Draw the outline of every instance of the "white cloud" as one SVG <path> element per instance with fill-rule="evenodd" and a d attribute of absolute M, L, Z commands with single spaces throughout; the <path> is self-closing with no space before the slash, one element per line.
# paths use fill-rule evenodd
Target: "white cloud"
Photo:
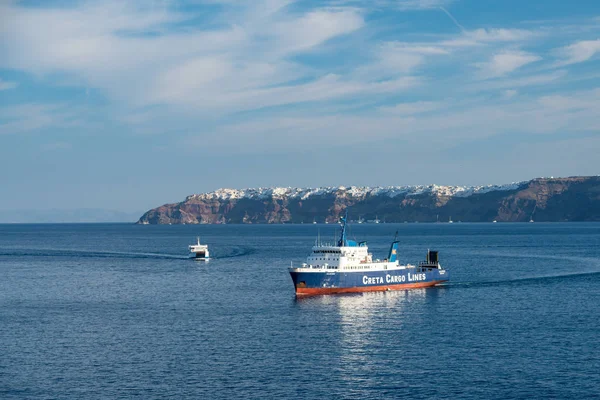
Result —
<path fill-rule="evenodd" d="M 438 110 L 445 107 L 447 105 L 441 102 L 423 101 L 417 101 L 419 102 L 401 103 L 397 104 L 393 106 L 389 106 L 381 107 L 380 110 L 387 113 L 406 116 L 419 114 Z"/>
<path fill-rule="evenodd" d="M 483 78 L 493 78 L 503 76 L 516 70 L 530 63 L 541 60 L 542 57 L 521 51 L 503 51 L 505 52 L 498 53 L 492 56 L 490 60 L 484 63 L 478 63 L 477 65 L 480 69 L 480 76 Z"/>
<path fill-rule="evenodd" d="M 193 106 L 207 104 L 219 104 L 223 109 L 228 107 L 224 100 L 233 99 L 230 111 L 235 111 L 235 99 L 247 99 L 258 91 L 267 92 L 278 87 L 299 90 L 319 81 L 319 75 L 289 60 L 293 55 L 313 50 L 333 38 L 342 36 L 360 29 L 364 23 L 362 16 L 355 8 L 318 9 L 298 14 L 285 13 L 285 3 L 266 0 L 239 15 L 231 14 L 222 27 L 211 30 L 189 29 L 166 29 L 171 24 L 183 21 L 184 16 L 168 8 L 141 7 L 138 3 L 126 5 L 115 1 L 101 4 L 85 3 L 73 9 L 63 8 L 27 8 L 6 4 L 1 11 L 6 13 L 8 22 L 2 29 L 0 67 L 24 70 L 43 76 L 53 72 L 67 72 L 88 86 L 104 90 L 112 98 L 135 107 L 143 106 L 157 102 Z M 304 77 L 306 83 L 293 85 L 284 84 Z M 344 87 L 330 92 L 345 93 Z M 271 99 L 267 104 L 276 105 L 275 99 Z M 257 109 L 264 105 L 255 102 Z M 287 101 L 294 96 L 286 95 Z"/>
<path fill-rule="evenodd" d="M 54 124 L 55 119 L 52 115 L 56 108 L 52 106 L 33 104 L 23 104 L 25 105 L 11 106 L 0 108 L 0 135 L 9 134 L 18 134 Z"/>
<path fill-rule="evenodd" d="M 476 135 L 479 129 L 487 129 L 484 117 L 500 122 L 505 129 L 518 129 L 517 117 L 531 120 L 522 110 L 490 107 L 467 105 L 478 93 L 493 91 L 493 99 L 506 107 L 508 97 L 523 105 L 528 94 L 524 87 L 557 83 L 567 74 L 566 70 L 540 69 L 546 73 L 509 79 L 512 73 L 529 64 L 542 60 L 543 50 L 537 50 L 540 55 L 518 50 L 547 34 L 547 30 L 507 29 L 503 28 L 466 30 L 453 34 L 409 34 L 397 42 L 379 33 L 362 7 L 288 7 L 289 1 L 264 0 L 259 2 L 220 2 L 219 14 L 207 16 L 211 24 L 203 26 L 185 20 L 199 15 L 184 15 L 169 7 L 145 7 L 143 2 L 78 3 L 73 8 L 23 7 L 18 3 L 6 3 L 0 7 L 7 23 L 0 26 L 0 67 L 27 71 L 43 78 L 56 76 L 106 95 L 117 114 L 110 117 L 132 129 L 175 132 L 188 131 L 190 126 L 216 125 L 206 136 L 224 134 L 224 143 L 235 136 L 282 135 L 285 129 L 308 136 L 338 138 L 344 135 L 342 127 L 348 128 L 349 140 L 367 140 L 370 134 L 386 137 L 390 135 L 445 135 L 444 126 L 455 131 L 453 135 Z M 0 126 L 0 133 L 20 132 L 69 123 L 71 117 L 61 107 L 38 111 L 30 122 L 23 117 L 14 118 Z M 402 1 L 390 7 L 418 9 L 444 7 L 445 1 Z M 539 116 L 551 107 L 547 99 L 534 104 Z M 245 121 L 235 128 L 229 125 L 229 118 Z M 479 66 L 479 74 L 472 74 L 468 66 Z M 255 114 L 246 111 L 278 107 Z M 291 105 L 298 105 L 291 114 L 287 114 Z M 347 115 L 360 108 L 359 115 Z M 447 92 L 457 97 L 447 100 Z M 348 106 L 341 113 L 338 105 Z M 485 82 L 479 78 L 497 78 Z"/>
<path fill-rule="evenodd" d="M 559 63 L 562 65 L 566 65 L 584 62 L 594 57 L 598 53 L 600 52 L 600 39 L 595 40 L 587 40 L 579 41 L 563 48 L 559 50 L 559 54 L 565 58 Z"/>
<path fill-rule="evenodd" d="M 464 89 L 468 92 L 473 92 L 494 91 L 502 89 L 515 88 L 519 88 L 531 86 L 535 86 L 555 84 L 561 81 L 561 79 L 568 75 L 566 70 L 559 70 L 548 73 L 531 75 L 518 78 L 506 78 L 490 81 L 481 81 L 466 85 Z"/>
<path fill-rule="evenodd" d="M 354 6 L 364 8 L 372 7 L 396 9 L 403 11 L 437 9 L 441 7 L 446 6 L 454 2 L 456 0 L 329 0 L 327 3 L 333 6 Z"/>
<path fill-rule="evenodd" d="M 425 64 L 431 58 L 449 55 L 449 51 L 434 44 L 414 44 L 402 42 L 385 42 L 375 47 L 372 53 L 373 57 L 369 63 L 354 70 L 351 74 L 358 79 L 363 80 L 389 79 L 401 75 L 406 75 L 414 73 L 418 68 Z"/>
<path fill-rule="evenodd" d="M 0 78 L 0 91 L 12 89 L 17 87 L 18 85 L 18 83 L 9 81 L 5 81 Z"/>
<path fill-rule="evenodd" d="M 540 34 L 529 30 L 517 29 L 478 29 L 470 32 L 466 35 L 476 40 L 486 42 L 506 42 L 527 40 Z"/>
<path fill-rule="evenodd" d="M 457 37 L 449 40 L 442 41 L 440 44 L 444 46 L 455 47 L 464 47 L 479 46 L 487 44 L 514 42 L 521 42 L 530 40 L 541 35 L 541 33 L 529 30 L 517 29 L 507 29 L 499 28 L 497 29 L 478 29 L 469 31 L 465 31 Z"/>
<path fill-rule="evenodd" d="M 286 21 L 280 22 L 276 22 L 273 26 L 273 36 L 280 46 L 284 48 L 287 53 L 292 53 L 307 50 L 319 45 L 334 37 L 350 33 L 360 29 L 364 24 L 363 18 L 356 10 L 352 9 L 346 10 L 321 10 L 310 12 L 300 17 Z"/>
<path fill-rule="evenodd" d="M 362 52 L 363 62 L 355 63 L 344 71 L 329 71 L 327 65 L 313 65 L 296 60 L 298 56 L 312 51 L 336 55 L 336 43 L 331 39 L 350 38 L 365 26 L 365 8 L 339 6 L 298 11 L 289 6 L 289 0 L 264 0 L 250 3 L 218 2 L 225 11 L 210 17 L 216 22 L 211 29 L 196 26 L 181 28 L 177 24 L 197 15 L 180 13 L 167 2 L 146 6 L 144 2 L 125 3 L 113 0 L 101 3 L 80 3 L 71 8 L 22 7 L 16 2 L 0 6 L 8 22 L 0 28 L 0 67 L 24 70 L 43 77 L 56 72 L 64 73 L 63 78 L 91 88 L 96 88 L 118 103 L 134 110 L 156 104 L 178 106 L 194 115 L 215 115 L 275 106 L 393 92 L 415 86 L 425 79 L 410 76 L 435 59 L 453 56 L 461 44 L 469 46 L 519 41 L 535 36 L 531 31 L 512 29 L 480 29 L 463 32 L 453 40 L 426 42 L 386 42 L 368 45 L 375 50 Z M 441 7 L 449 2 L 433 0 L 408 0 L 388 6 L 418 9 Z M 353 46 L 347 41 L 346 48 Z"/>
<path fill-rule="evenodd" d="M 564 95 L 555 94 L 551 95 L 542 96 L 538 99 L 538 103 L 548 109 L 560 111 L 571 111 L 591 109 L 600 112 L 600 103 L 595 103 L 600 97 L 600 89 L 593 89 L 595 90 L 577 92 L 576 94 Z"/>
<path fill-rule="evenodd" d="M 377 112 L 364 115 L 341 114 L 321 116 L 317 115 L 291 116 L 279 115 L 251 121 L 220 126 L 214 135 L 186 138 L 185 147 L 193 144 L 218 148 L 227 146 L 233 141 L 237 142 L 241 152 L 276 151 L 306 148 L 306 144 L 317 141 L 323 146 L 334 146 L 342 141 L 346 144 L 365 144 L 383 139 L 398 138 L 418 142 L 428 141 L 442 147 L 456 145 L 457 141 L 479 139 L 509 133 L 544 134 L 586 132 L 600 129 L 600 90 L 572 92 L 565 96 L 537 97 L 519 96 L 508 102 L 501 100 L 497 104 L 463 103 L 454 106 L 455 101 L 450 99 L 439 102 L 426 102 L 404 103 L 381 109 Z M 436 111 L 433 115 L 428 111 Z"/>
<path fill-rule="evenodd" d="M 411 77 L 406 77 L 378 82 L 362 82 L 344 79 L 337 75 L 331 74 L 309 83 L 294 85 L 282 85 L 274 87 L 259 87 L 241 91 L 224 88 L 219 92 L 216 87 L 209 91 L 212 96 L 204 96 L 202 91 L 195 91 L 193 87 L 184 88 L 185 92 L 179 92 L 177 97 L 171 98 L 170 102 L 176 104 L 180 101 L 182 106 L 190 105 L 195 109 L 199 109 L 205 112 L 211 112 L 225 108 L 239 110 L 249 110 L 275 106 L 328 100 L 361 94 L 366 95 L 371 94 L 397 92 L 419 85 L 419 80 Z"/>
<path fill-rule="evenodd" d="M 48 104 L 26 103 L 27 104 L 11 105 L 0 108 L 0 135 L 11 134 L 19 134 L 49 127 L 50 126 L 72 126 L 77 123 L 77 114 L 79 110 L 76 110 L 63 104 Z"/>
<path fill-rule="evenodd" d="M 438 8 L 446 5 L 452 2 L 452 0 L 398 0 L 396 3 L 396 7 L 403 10 L 428 9 Z"/>

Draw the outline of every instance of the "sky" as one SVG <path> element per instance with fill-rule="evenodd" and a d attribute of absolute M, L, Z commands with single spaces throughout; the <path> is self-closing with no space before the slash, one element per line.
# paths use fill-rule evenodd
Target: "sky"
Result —
<path fill-rule="evenodd" d="M 502 184 L 546 176 L 599 175 L 600 163 L 600 3 L 596 0 L 500 0 L 326 0 L 318 1 L 262 0 L 30 1 L 0 0 L 0 210 L 91 208 L 136 211 L 183 200 L 187 195 L 212 191 L 219 188 L 418 185 L 468 185 Z"/>

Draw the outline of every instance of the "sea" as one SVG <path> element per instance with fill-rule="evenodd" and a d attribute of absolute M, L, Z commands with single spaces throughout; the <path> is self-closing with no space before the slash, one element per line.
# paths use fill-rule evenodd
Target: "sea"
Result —
<path fill-rule="evenodd" d="M 0 399 L 376 399 L 399 398 L 424 399 L 525 399 L 538 398 L 571 399 L 597 398 L 600 394 L 600 223 L 456 223 L 351 224 L 349 237 L 367 241 L 374 258 L 384 258 L 395 235 L 400 239 L 400 261 L 414 264 L 424 260 L 428 249 L 439 251 L 441 264 L 452 274 L 450 283 L 436 288 L 296 298 L 287 267 L 304 261 L 319 235 L 322 242 L 334 241 L 340 226 L 330 224 L 230 225 L 41 224 L 0 224 Z M 201 262 L 188 258 L 188 247 L 198 237 L 208 245 L 213 259 Z"/>

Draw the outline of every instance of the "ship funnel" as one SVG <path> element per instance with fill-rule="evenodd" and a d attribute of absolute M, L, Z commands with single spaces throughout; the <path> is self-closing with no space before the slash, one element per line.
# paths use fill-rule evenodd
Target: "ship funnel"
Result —
<path fill-rule="evenodd" d="M 391 262 L 396 262 L 398 258 L 397 257 L 399 243 L 398 241 L 394 241 L 391 245 L 388 257 L 388 261 Z"/>
<path fill-rule="evenodd" d="M 438 256 L 438 251 L 428 250 L 427 257 L 427 262 L 431 264 L 438 264 L 439 261 Z"/>

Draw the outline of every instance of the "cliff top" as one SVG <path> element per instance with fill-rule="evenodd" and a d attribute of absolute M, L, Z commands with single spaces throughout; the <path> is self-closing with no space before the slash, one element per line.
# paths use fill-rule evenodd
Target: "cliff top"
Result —
<path fill-rule="evenodd" d="M 435 185 L 395 186 L 374 187 L 356 186 L 350 186 L 307 188 L 281 187 L 263 188 L 232 189 L 222 188 L 210 193 L 195 194 L 188 196 L 185 200 L 233 200 L 245 198 L 250 199 L 285 198 L 306 200 L 313 196 L 334 195 L 340 196 L 346 194 L 354 198 L 363 198 L 369 196 L 387 196 L 392 198 L 402 194 L 407 196 L 431 193 L 441 196 L 467 197 L 471 195 L 495 191 L 516 190 L 530 182 L 524 181 L 501 185 L 469 186 L 443 186 Z"/>

